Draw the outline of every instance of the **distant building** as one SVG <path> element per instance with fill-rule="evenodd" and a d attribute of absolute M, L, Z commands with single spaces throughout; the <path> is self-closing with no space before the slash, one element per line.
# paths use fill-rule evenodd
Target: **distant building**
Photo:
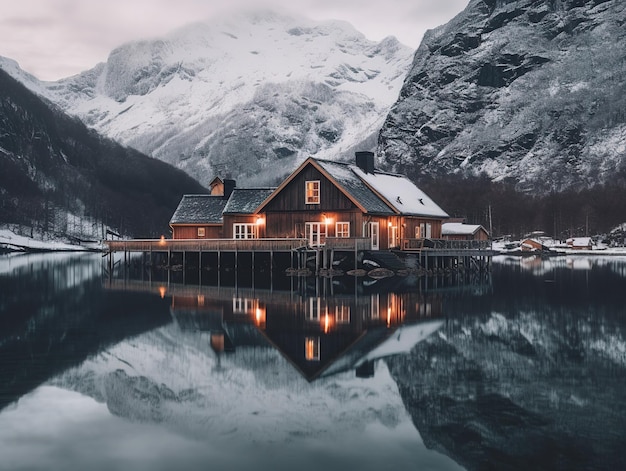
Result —
<path fill-rule="evenodd" d="M 592 250 L 594 244 L 592 239 L 589 237 L 578 237 L 565 240 L 568 247 L 574 250 Z"/>
<path fill-rule="evenodd" d="M 481 225 L 475 225 L 458 222 L 447 222 L 442 224 L 442 238 L 450 240 L 480 240 L 482 241 L 489 240 L 489 232 Z"/>

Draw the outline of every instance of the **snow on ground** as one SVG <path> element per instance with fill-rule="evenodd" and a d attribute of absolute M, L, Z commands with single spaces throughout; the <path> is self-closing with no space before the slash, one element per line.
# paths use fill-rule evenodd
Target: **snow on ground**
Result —
<path fill-rule="evenodd" d="M 100 248 L 97 244 L 81 245 L 71 244 L 58 240 L 54 240 L 44 241 L 16 234 L 12 231 L 8 229 L 0 229 L 0 249 L 7 249 L 11 251 L 26 251 L 30 250 L 45 251 L 81 251 L 96 250 Z"/>

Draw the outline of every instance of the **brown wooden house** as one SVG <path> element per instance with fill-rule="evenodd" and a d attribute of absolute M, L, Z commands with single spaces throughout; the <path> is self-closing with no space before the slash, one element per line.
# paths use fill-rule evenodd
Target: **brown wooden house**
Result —
<path fill-rule="evenodd" d="M 169 224 L 172 229 L 172 239 L 214 239 L 223 237 L 223 218 L 222 214 L 228 200 L 222 195 L 217 196 L 208 194 L 200 195 L 184 195 L 180 202 L 171 219 Z"/>
<path fill-rule="evenodd" d="M 374 250 L 392 248 L 412 248 L 412 242 L 430 238 L 437 239 L 442 237 L 442 222 L 449 216 L 405 176 L 375 170 L 374 154 L 370 152 L 357 152 L 356 164 L 352 164 L 309 158 L 304 162 L 277 188 L 264 188 L 246 189 L 236 188 L 234 181 L 216 178 L 210 183 L 211 195 L 185 195 L 170 222 L 174 239 L 221 238 L 238 239 L 261 238 L 306 238 L 310 246 L 321 246 L 330 238 L 360 238 L 369 240 L 369 248 Z"/>
<path fill-rule="evenodd" d="M 371 249 L 408 248 L 408 241 L 427 238 L 441 238 L 441 224 L 449 216 L 405 176 L 377 171 L 374 166 L 374 155 L 370 152 L 358 152 L 356 165 L 310 158 L 303 162 L 255 211 L 265 222 L 265 236 L 269 238 L 306 238 L 311 246 L 324 244 L 327 238 L 365 237 L 370 239 Z"/>
<path fill-rule="evenodd" d="M 489 240 L 489 232 L 481 225 L 466 224 L 459 222 L 447 222 L 442 225 L 442 238 L 449 240 L 472 240 L 485 241 Z"/>

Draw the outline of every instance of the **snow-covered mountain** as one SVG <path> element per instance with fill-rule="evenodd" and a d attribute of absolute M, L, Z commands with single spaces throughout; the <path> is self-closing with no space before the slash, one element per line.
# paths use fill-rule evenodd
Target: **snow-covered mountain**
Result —
<path fill-rule="evenodd" d="M 511 180 L 522 190 L 558 191 L 624 180 L 626 168 L 626 3 L 622 0 L 471 0 L 465 10 L 447 24 L 427 33 L 417 52 L 398 101 L 391 111 L 381 132 L 378 149 L 380 156 L 398 171 L 405 171 L 412 176 L 457 173 L 468 175 L 486 174 L 493 180 Z"/>
<path fill-rule="evenodd" d="M 81 74 L 52 83 L 26 84 L 105 135 L 185 170 L 202 183 L 208 183 L 216 174 L 232 176 L 242 183 L 250 180 L 256 183 L 275 181 L 279 172 L 286 173 L 309 155 L 337 159 L 353 155 L 355 147 L 365 150 L 374 148 L 379 130 L 390 107 L 395 101 L 411 63 L 413 51 L 391 37 L 373 43 L 345 22 L 317 22 L 265 12 L 255 12 L 190 25 L 154 40 L 126 44 L 112 51 L 107 61 Z"/>

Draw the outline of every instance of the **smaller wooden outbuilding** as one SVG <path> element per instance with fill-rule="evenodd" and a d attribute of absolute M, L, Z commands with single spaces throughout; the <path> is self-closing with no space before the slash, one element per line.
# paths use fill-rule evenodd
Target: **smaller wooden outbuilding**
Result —
<path fill-rule="evenodd" d="M 475 240 L 484 241 L 489 240 L 489 232 L 481 225 L 466 224 L 461 222 L 447 222 L 442 224 L 442 238 L 449 240 Z"/>
<path fill-rule="evenodd" d="M 566 245 L 567 243 L 568 248 L 575 250 L 592 250 L 594 244 L 592 239 L 589 237 L 576 237 L 574 238 L 570 238 L 566 240 Z"/>

